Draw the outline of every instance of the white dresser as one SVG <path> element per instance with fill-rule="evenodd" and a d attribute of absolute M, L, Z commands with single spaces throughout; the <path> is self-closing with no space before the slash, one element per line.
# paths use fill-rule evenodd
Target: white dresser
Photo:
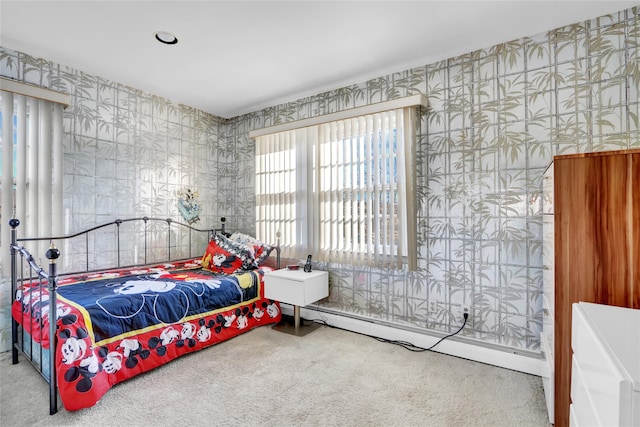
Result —
<path fill-rule="evenodd" d="M 553 206 L 554 188 L 554 182 L 553 177 L 554 167 L 552 163 L 544 174 L 543 181 L 543 322 L 540 342 L 543 365 L 541 374 L 550 423 L 554 423 L 554 350 L 555 295 L 554 242 L 554 210 Z"/>
<path fill-rule="evenodd" d="M 640 310 L 613 306 L 581 302 L 573 304 L 572 331 L 572 344 L 573 354 L 572 363 L 570 421 L 570 426 L 640 426 Z"/>

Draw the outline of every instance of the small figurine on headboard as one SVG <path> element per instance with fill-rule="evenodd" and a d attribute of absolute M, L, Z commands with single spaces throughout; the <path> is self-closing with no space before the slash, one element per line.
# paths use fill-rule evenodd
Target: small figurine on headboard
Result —
<path fill-rule="evenodd" d="M 176 192 L 178 199 L 176 206 L 183 218 L 188 224 L 192 224 L 200 220 L 199 215 L 202 210 L 202 206 L 197 201 L 199 194 L 197 191 L 192 191 L 189 187 Z"/>

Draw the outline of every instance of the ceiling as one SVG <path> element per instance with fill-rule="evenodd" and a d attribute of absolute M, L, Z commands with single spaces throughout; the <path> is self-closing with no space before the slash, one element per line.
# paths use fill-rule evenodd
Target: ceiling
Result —
<path fill-rule="evenodd" d="M 133 87 L 227 118 L 418 66 L 526 36 L 536 35 L 561 26 L 582 21 L 640 4 L 636 1 L 454 1 L 95 1 L 14 1 L 0 0 L 0 45 Z M 169 31 L 180 40 L 177 45 L 163 45 L 154 39 L 155 31 Z"/>

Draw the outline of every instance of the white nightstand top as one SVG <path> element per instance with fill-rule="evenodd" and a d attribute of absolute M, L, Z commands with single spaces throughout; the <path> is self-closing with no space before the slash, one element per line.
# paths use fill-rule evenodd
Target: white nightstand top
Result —
<path fill-rule="evenodd" d="M 324 275 L 328 275 L 327 271 L 313 270 L 310 272 L 304 272 L 302 268 L 295 270 L 291 270 L 284 268 L 285 269 L 276 270 L 267 274 L 271 277 L 284 278 L 296 281 L 304 281 L 312 279 Z"/>

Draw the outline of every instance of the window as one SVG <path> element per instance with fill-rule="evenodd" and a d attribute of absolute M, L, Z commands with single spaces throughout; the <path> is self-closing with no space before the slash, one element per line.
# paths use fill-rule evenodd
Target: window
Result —
<path fill-rule="evenodd" d="M 2 266 L 10 266 L 9 257 L 10 251 L 6 249 L 10 241 L 10 230 L 6 223 L 14 216 L 21 221 L 21 237 L 57 235 L 62 233 L 62 132 L 63 104 L 68 104 L 68 95 L 66 95 L 2 78 L 2 91 L 0 91 L 1 137 L 2 144 L 0 176 L 1 201 L 0 216 L 0 245 L 2 249 Z M 7 274 L 9 269 L 4 269 L 2 274 Z"/>
<path fill-rule="evenodd" d="M 417 217 L 415 206 L 415 150 L 416 108 L 411 106 L 325 121 L 321 123 L 271 133 L 268 129 L 256 136 L 256 234 L 266 241 L 275 241 L 279 233 L 284 257 L 303 258 L 310 253 L 320 261 L 391 268 L 416 268 L 417 251 L 415 238 Z"/>

